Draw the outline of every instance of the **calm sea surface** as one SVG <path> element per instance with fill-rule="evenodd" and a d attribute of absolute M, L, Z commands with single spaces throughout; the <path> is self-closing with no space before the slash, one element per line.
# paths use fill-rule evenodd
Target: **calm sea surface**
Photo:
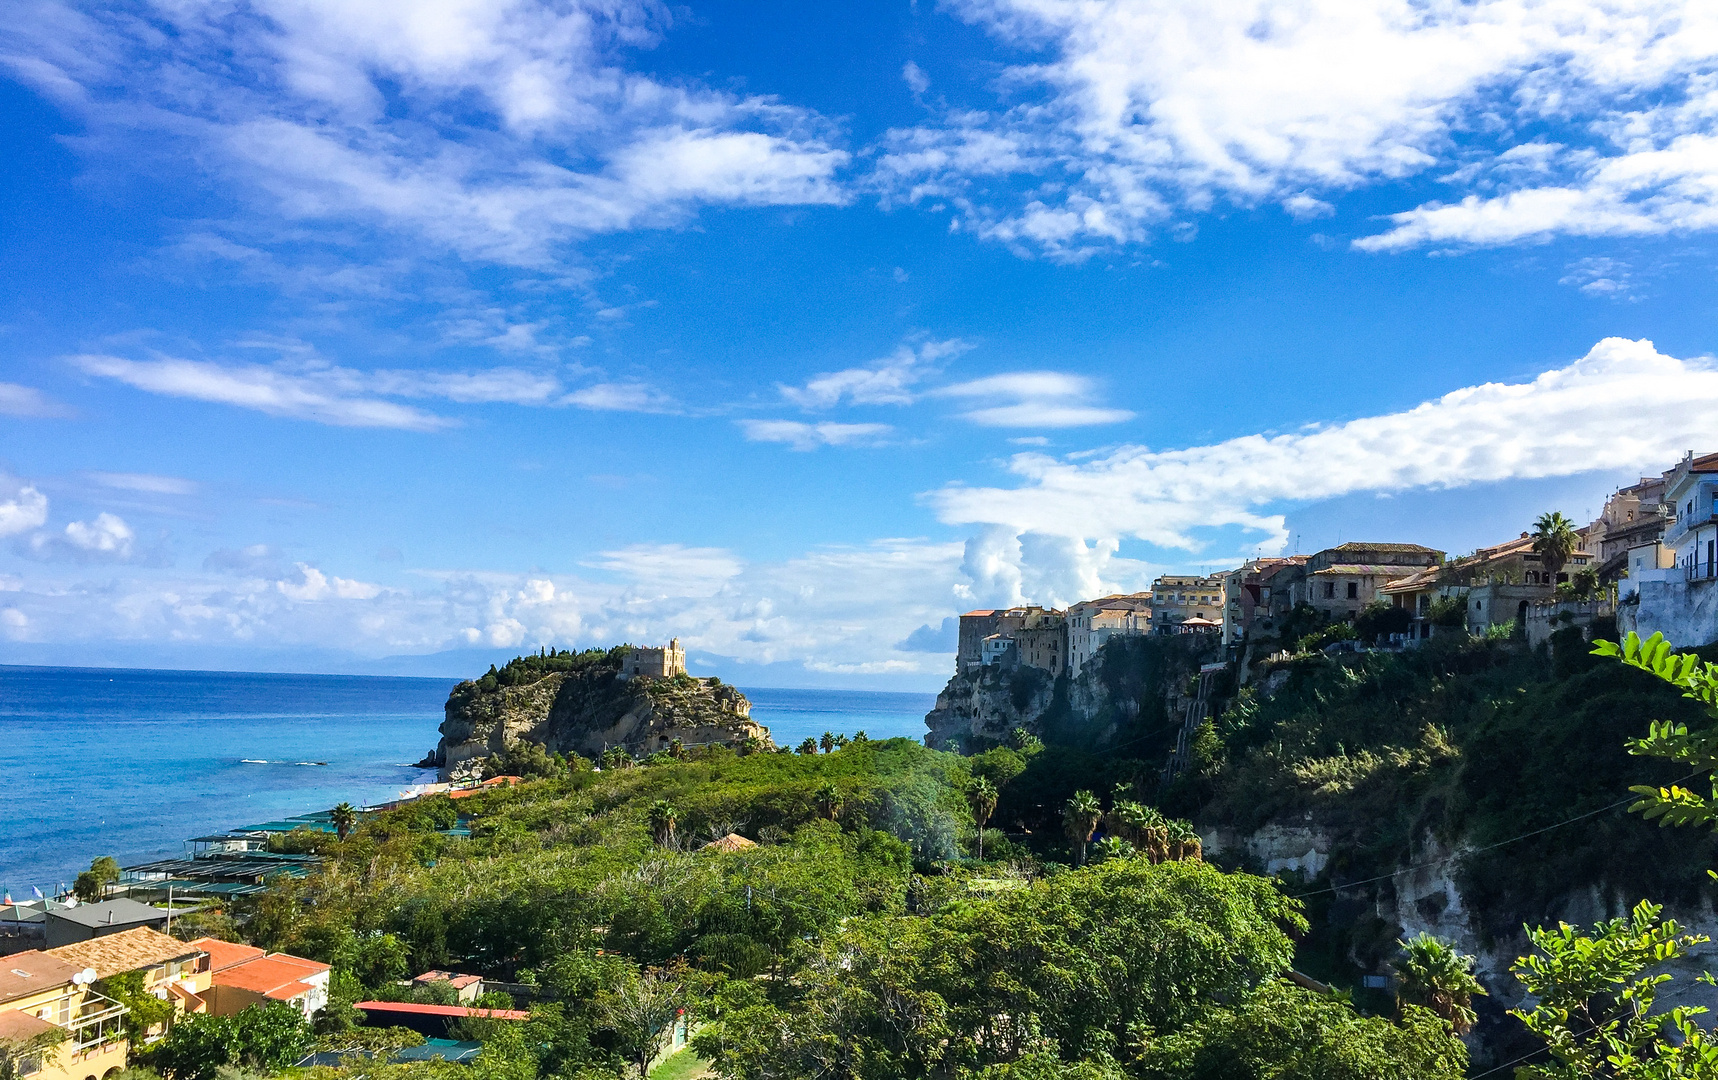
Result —
<path fill-rule="evenodd" d="M 434 679 L 0 666 L 0 776 L 10 800 L 0 819 L 0 886 L 22 899 L 32 886 L 57 889 L 98 854 L 112 854 L 124 864 L 181 854 L 186 838 L 330 807 L 341 800 L 365 805 L 435 777 L 410 765 L 435 746 L 445 698 L 456 680 Z M 934 694 L 744 688 L 777 743 L 791 746 L 825 731 L 922 738 Z"/>

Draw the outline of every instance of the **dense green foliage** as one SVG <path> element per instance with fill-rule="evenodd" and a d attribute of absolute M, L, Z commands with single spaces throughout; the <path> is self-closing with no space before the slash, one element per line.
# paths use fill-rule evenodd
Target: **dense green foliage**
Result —
<path fill-rule="evenodd" d="M 309 1025 L 297 1008 L 276 1001 L 263 1005 L 251 1006 L 232 1016 L 202 1014 L 186 1016 L 174 1024 L 170 1034 L 138 1057 L 171 1080 L 212 1080 L 220 1069 L 234 1066 L 274 1073 L 302 1058 L 314 1046 Z"/>
<path fill-rule="evenodd" d="M 1592 658 L 1578 630 L 1560 631 L 1551 649 L 1530 651 L 1516 643 L 1444 638 L 1409 652 L 1300 657 L 1280 665 L 1240 693 L 1195 741 L 1192 767 L 1160 800 L 1167 811 L 1245 832 L 1277 820 L 1304 823 L 1331 838 L 1331 881 L 1366 879 L 1424 859 L 1426 841 L 1465 842 L 1482 850 L 1454 865 L 1470 910 L 1481 915 L 1486 932 L 1510 935 L 1525 921 L 1542 921 L 1564 896 L 1597 883 L 1625 884 L 1633 894 L 1693 900 L 1717 849 L 1708 841 L 1674 840 L 1612 806 L 1633 785 L 1660 785 L 1683 774 L 1678 767 L 1629 754 L 1625 745 L 1654 719 L 1697 721 L 1699 709 L 1651 675 Z M 1552 843 L 1506 843 L 1523 834 L 1602 810 Z M 1393 947 L 1394 935 L 1381 935 L 1371 944 L 1380 959 Z"/>
<path fill-rule="evenodd" d="M 362 819 L 312 879 L 277 882 L 245 911 L 251 939 L 332 964 L 331 1003 L 317 1022 L 329 1044 L 352 1042 L 353 1004 L 372 996 L 442 1000 L 399 980 L 427 968 L 455 969 L 529 987 L 530 1021 L 464 1020 L 459 1030 L 486 1043 L 470 1074 L 478 1080 L 640 1075 L 684 1009 L 705 1022 L 696 1044 L 725 1077 L 1139 1077 L 1159 1039 L 1196 1053 L 1210 1016 L 1247 1008 L 1290 964 L 1304 919 L 1272 881 L 1203 864 L 1192 830 L 1130 797 L 1132 787 L 1061 795 L 1045 812 L 1058 826 L 1036 853 L 1001 832 L 987 831 L 978 860 L 980 824 L 1022 786 L 1049 791 L 1037 763 L 1056 754 L 1026 735 L 970 759 L 903 740 L 821 740 L 815 753 L 750 753 L 702 747 L 598 772 L 579 766 L 459 800 L 472 837 L 446 835 L 455 804 L 436 796 Z M 1374 1018 L 1363 1029 L 1391 1032 L 1375 1055 L 1405 1070 L 1461 1050 L 1447 1029 L 1429 1029 L 1415 1016 L 1405 1025 Z M 1305 1046 L 1288 1041 L 1272 1061 L 1315 1061 L 1357 1015 L 1343 1002 L 1306 999 Z M 203 1080 L 200 1063 L 222 1057 L 225 1035 L 193 1029 L 179 1049 L 174 1080 Z M 1106 828 L 1112 835 L 1094 866 L 1070 870 L 1078 845 Z M 1071 804 L 1084 838 L 1074 846 L 1061 826 Z M 395 1066 L 365 1065 L 366 1077 L 389 1080 Z M 756 843 L 704 846 L 738 832 Z M 1442 1038 L 1430 1058 L 1421 1038 Z"/>

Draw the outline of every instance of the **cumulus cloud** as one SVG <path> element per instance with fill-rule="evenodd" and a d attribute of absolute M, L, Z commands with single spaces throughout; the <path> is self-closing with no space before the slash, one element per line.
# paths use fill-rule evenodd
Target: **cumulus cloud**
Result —
<path fill-rule="evenodd" d="M 92 521 L 71 521 L 60 533 L 40 532 L 30 537 L 27 551 L 34 557 L 45 560 L 63 560 L 79 562 L 121 562 L 132 558 L 135 534 L 131 526 L 117 515 L 102 511 Z"/>
<path fill-rule="evenodd" d="M 1454 166 L 1442 179 L 1464 196 L 1456 205 L 1429 204 L 1398 214 L 1387 233 L 1357 242 L 1362 250 L 1392 250 L 1434 242 L 1505 243 L 1555 234 L 1628 235 L 1710 227 L 1718 196 L 1710 70 L 1718 52 L 1718 11 L 1693 0 L 1656 0 L 1604 5 L 1578 0 L 1480 0 L 1472 3 L 1366 0 L 1136 3 L 1131 0 L 959 0 L 951 8 L 1007 48 L 1035 54 L 1005 68 L 993 86 L 1006 107 L 947 106 L 916 127 L 893 130 L 884 140 L 875 178 L 887 201 L 952 201 L 958 227 L 1027 251 L 1068 259 L 1147 237 L 1225 202 L 1246 207 L 1276 201 L 1297 218 L 1325 214 L 1335 194 Z M 1548 126 L 1568 136 L 1555 142 L 1542 136 Z"/>
<path fill-rule="evenodd" d="M 329 599 L 354 600 L 370 600 L 381 594 L 382 590 L 380 586 L 355 580 L 325 575 L 318 569 L 301 562 L 296 564 L 300 581 L 277 580 L 273 585 L 280 594 L 293 601 L 314 602 Z"/>
<path fill-rule="evenodd" d="M 1176 451 L 1127 446 L 1096 456 L 1058 458 L 1040 453 L 1019 453 L 1008 466 L 1021 482 L 1013 488 L 947 486 L 927 495 L 943 522 L 988 528 L 990 550 L 1027 535 L 1077 540 L 1132 537 L 1166 547 L 1198 551 L 1201 531 L 1232 526 L 1257 534 L 1265 551 L 1279 551 L 1289 537 L 1280 505 L 1367 491 L 1383 492 L 1568 475 L 1604 468 L 1660 467 L 1710 438 L 1712 413 L 1718 408 L 1718 368 L 1708 359 L 1679 359 L 1659 353 L 1649 341 L 1602 340 L 1583 358 L 1524 383 L 1491 383 L 1459 389 L 1409 410 L 1285 434 L 1258 434 Z M 969 550 L 973 578 L 994 577 L 1009 560 Z"/>
<path fill-rule="evenodd" d="M 806 410 L 827 409 L 842 403 L 904 405 L 915 401 L 915 386 L 940 370 L 943 363 L 970 350 L 974 346 L 957 338 L 939 341 L 933 340 L 903 343 L 888 356 L 865 366 L 820 374 L 812 378 L 802 387 L 779 386 L 782 397 Z"/>
<path fill-rule="evenodd" d="M 648 0 L 550 2 L 309 4 L 255 0 L 224 6 L 157 4 L 142 10 L 96 6 L 79 10 L 50 0 L 21 10 L 0 59 L 20 78 L 83 117 L 94 133 L 91 147 L 126 148 L 199 163 L 272 212 L 309 224 L 368 225 L 412 236 L 466 258 L 529 266 L 554 262 L 558 245 L 590 233 L 673 224 L 705 205 L 767 206 L 840 203 L 847 198 L 837 175 L 850 157 L 818 114 L 768 98 L 656 80 L 627 69 L 634 52 L 657 44 L 672 19 L 666 7 Z"/>
<path fill-rule="evenodd" d="M 1094 382 L 1086 377 L 1051 371 L 1030 371 L 995 375 L 952 385 L 933 391 L 938 396 L 959 400 L 973 406 L 959 415 L 973 423 L 994 427 L 1060 428 L 1109 424 L 1131 419 L 1134 414 L 1130 411 L 1099 406 L 1089 403 L 1097 391 Z"/>
<path fill-rule="evenodd" d="M 747 441 L 782 443 L 796 451 L 807 452 L 826 446 L 874 446 L 882 444 L 894 430 L 891 425 L 879 423 L 843 423 L 831 422 L 807 423 L 798 421 L 746 419 L 738 422 Z"/>
<path fill-rule="evenodd" d="M 311 360 L 271 364 L 233 364 L 159 356 L 146 361 L 89 353 L 70 358 L 72 363 L 87 374 L 109 378 L 151 393 L 249 408 L 270 415 L 340 426 L 390 428 L 413 431 L 436 431 L 458 422 L 387 398 L 437 398 L 460 404 L 508 404 L 545 407 L 570 405 L 590 409 L 660 412 L 667 400 L 645 385 L 603 383 L 570 392 L 557 375 L 504 368 L 473 372 L 383 370 L 365 372 Z"/>
<path fill-rule="evenodd" d="M 0 474 L 0 537 L 16 535 L 43 526 L 47 521 L 49 506 L 48 498 L 32 485 L 22 483 Z"/>

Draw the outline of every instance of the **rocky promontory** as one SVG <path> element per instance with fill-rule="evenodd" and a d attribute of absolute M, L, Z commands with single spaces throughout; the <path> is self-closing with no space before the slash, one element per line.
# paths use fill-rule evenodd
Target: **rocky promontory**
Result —
<path fill-rule="evenodd" d="M 503 756 L 517 742 L 535 743 L 549 752 L 596 758 L 613 746 L 638 758 L 667 748 L 676 740 L 688 748 L 715 744 L 742 745 L 753 739 L 769 745 L 769 730 L 750 719 L 750 703 L 738 690 L 715 679 L 694 678 L 681 671 L 665 677 L 625 674 L 630 647 L 522 656 L 476 679 L 457 684 L 447 701 L 439 743 L 425 763 L 437 766 L 444 780 L 475 774 L 488 756 Z"/>

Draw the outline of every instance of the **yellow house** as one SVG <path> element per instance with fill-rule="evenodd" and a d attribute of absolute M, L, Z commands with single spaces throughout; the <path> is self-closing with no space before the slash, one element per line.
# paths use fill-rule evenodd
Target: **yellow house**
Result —
<path fill-rule="evenodd" d="M 33 950 L 0 958 L 0 1040 L 15 1044 L 62 1032 L 60 1039 L 19 1064 L 18 1075 L 25 1080 L 101 1080 L 124 1069 L 129 1048 L 122 1023 L 126 1008 L 89 988 L 97 977 L 94 972 L 43 952 Z"/>
<path fill-rule="evenodd" d="M 144 991 L 172 1003 L 178 1012 L 202 1012 L 207 1009 L 200 995 L 209 988 L 211 975 L 208 953 L 197 945 L 184 942 L 150 928 L 140 927 L 47 950 L 46 955 L 59 959 L 78 969 L 93 970 L 97 979 L 106 979 L 128 972 L 142 972 Z M 151 1037 L 161 1033 L 157 1028 L 148 1032 Z"/>

